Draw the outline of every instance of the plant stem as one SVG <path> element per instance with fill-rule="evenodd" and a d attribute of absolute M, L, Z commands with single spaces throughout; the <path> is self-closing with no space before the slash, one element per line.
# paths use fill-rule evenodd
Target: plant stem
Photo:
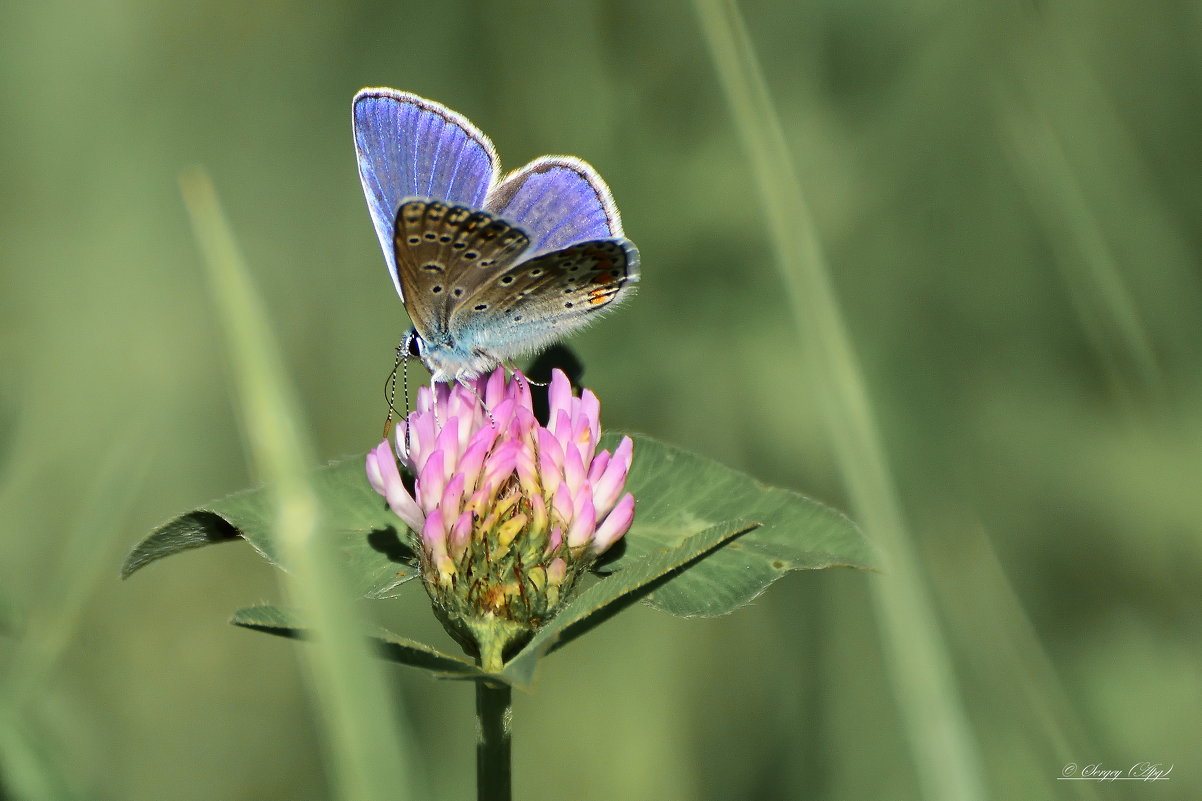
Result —
<path fill-rule="evenodd" d="M 478 734 L 477 753 L 477 801 L 511 801 L 511 748 L 512 688 L 507 684 L 476 681 L 476 705 Z"/>

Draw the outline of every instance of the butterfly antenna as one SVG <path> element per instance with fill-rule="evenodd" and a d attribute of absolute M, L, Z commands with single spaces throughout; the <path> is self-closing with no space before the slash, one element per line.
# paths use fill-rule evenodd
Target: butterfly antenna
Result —
<path fill-rule="evenodd" d="M 409 406 L 408 373 L 408 364 L 414 333 L 411 329 L 403 337 L 397 348 L 393 367 L 386 382 L 386 399 L 388 410 L 386 421 L 384 427 L 384 438 L 387 439 L 392 429 L 393 414 L 403 419 L 407 417 L 408 411 L 402 413 L 395 405 L 397 371 L 400 370 L 402 377 L 403 394 L 406 410 Z M 407 455 L 409 448 L 409 431 L 406 427 L 404 448 Z"/>
<path fill-rule="evenodd" d="M 406 410 L 405 417 L 407 417 L 411 408 L 410 401 L 408 374 L 408 367 L 409 359 L 413 351 L 416 334 L 412 327 L 403 338 L 398 351 L 401 358 L 403 396 Z M 410 452 L 410 428 L 407 424 L 405 431 L 404 444 L 403 446 L 407 458 Z"/>
<path fill-rule="evenodd" d="M 394 406 L 396 382 L 396 378 L 401 359 L 398 347 L 398 352 L 394 365 L 387 378 L 385 384 L 385 398 L 388 409 L 385 423 L 383 429 L 383 436 L 386 440 L 391 434 L 393 413 L 397 411 Z"/>

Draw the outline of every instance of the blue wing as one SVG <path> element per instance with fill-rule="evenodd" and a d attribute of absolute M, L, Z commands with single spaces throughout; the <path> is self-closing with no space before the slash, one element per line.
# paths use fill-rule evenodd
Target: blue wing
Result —
<path fill-rule="evenodd" d="M 620 217 L 607 185 L 589 164 L 577 158 L 565 156 L 544 156 L 509 174 L 492 190 L 486 202 L 486 209 L 521 229 L 530 236 L 531 245 L 526 257 L 563 249 L 579 242 L 623 237 Z"/>
<path fill-rule="evenodd" d="M 492 142 L 463 116 L 439 104 L 409 93 L 383 88 L 367 88 L 357 93 L 353 102 L 353 126 L 360 176 L 374 225 L 398 293 L 403 296 L 394 252 L 393 233 L 398 207 L 405 198 L 425 198 L 480 209 L 498 176 L 498 161 Z"/>

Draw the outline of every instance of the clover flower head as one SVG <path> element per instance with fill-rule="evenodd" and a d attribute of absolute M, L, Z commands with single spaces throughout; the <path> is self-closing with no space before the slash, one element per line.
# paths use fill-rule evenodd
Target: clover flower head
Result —
<path fill-rule="evenodd" d="M 510 644 L 528 638 L 565 600 L 578 577 L 629 529 L 634 516 L 634 497 L 624 489 L 634 444 L 626 436 L 614 451 L 598 450 L 600 401 L 589 389 L 574 397 L 568 379 L 556 369 L 548 389 L 549 417 L 545 425 L 535 418 L 529 381 L 519 371 L 508 377 L 503 367 L 487 375 L 465 383 L 440 383 L 419 389 L 416 409 L 397 427 L 395 451 L 387 439 L 366 456 L 369 483 L 418 537 L 417 549 L 424 583 L 443 624 L 470 650 L 497 656 Z M 403 479 L 399 466 L 413 477 L 411 489 Z"/>

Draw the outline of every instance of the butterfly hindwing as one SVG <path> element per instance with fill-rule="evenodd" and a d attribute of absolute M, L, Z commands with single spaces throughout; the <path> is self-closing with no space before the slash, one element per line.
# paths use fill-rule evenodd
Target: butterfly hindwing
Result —
<path fill-rule="evenodd" d="M 623 237 L 620 217 L 608 187 L 598 173 L 586 162 L 570 156 L 543 156 L 507 175 L 490 193 L 486 202 L 486 208 L 523 229 L 531 238 L 531 256 L 562 249 L 576 242 Z"/>
<path fill-rule="evenodd" d="M 395 258 L 406 307 L 419 334 L 427 341 L 435 341 L 447 332 L 454 309 L 518 260 L 529 244 L 529 239 L 521 230 L 485 212 L 434 201 L 414 199 L 403 202 L 397 211 L 394 236 Z"/>
<path fill-rule="evenodd" d="M 596 319 L 601 312 L 629 295 L 638 279 L 638 251 L 630 241 L 622 238 L 610 238 L 584 242 L 513 264 L 510 268 L 489 275 L 476 291 L 455 307 L 450 318 L 450 333 L 455 340 L 505 360 L 529 353 Z"/>
<path fill-rule="evenodd" d="M 360 176 L 372 218 L 397 290 L 403 294 L 393 247 L 393 227 L 399 205 L 405 198 L 420 197 L 481 209 L 487 194 L 497 180 L 498 160 L 492 142 L 465 117 L 439 104 L 409 93 L 386 88 L 368 88 L 357 93 L 352 105 L 353 128 Z"/>

